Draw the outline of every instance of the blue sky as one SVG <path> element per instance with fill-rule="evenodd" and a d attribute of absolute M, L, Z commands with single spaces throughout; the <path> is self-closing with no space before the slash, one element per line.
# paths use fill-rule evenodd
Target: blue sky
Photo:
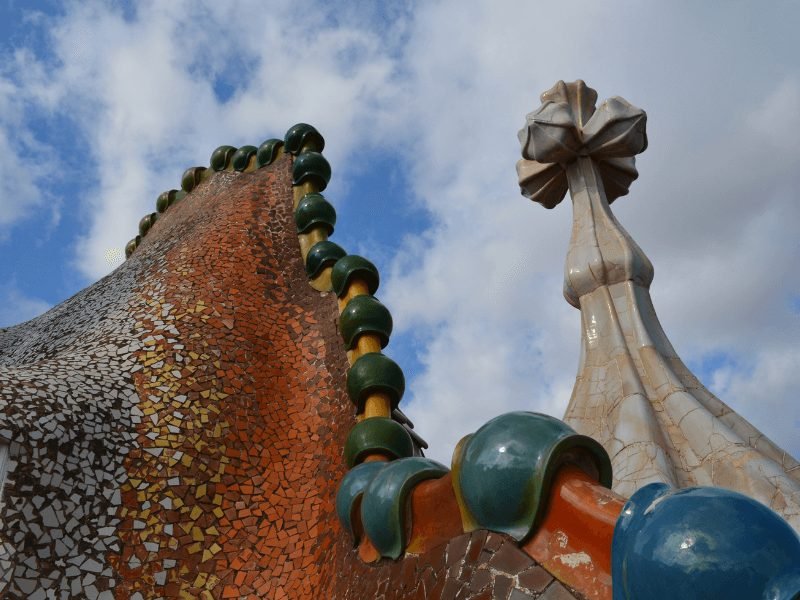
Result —
<path fill-rule="evenodd" d="M 549 212 L 519 196 L 514 169 L 519 152 L 515 134 L 544 91 L 559 79 L 584 79 L 604 98 L 619 94 L 647 111 L 650 147 L 638 160 L 640 177 L 613 210 L 656 265 L 653 298 L 663 325 L 680 355 L 719 396 L 797 457 L 800 453 L 800 277 L 798 273 L 800 214 L 800 71 L 795 30 L 800 11 L 795 2 L 748 3 L 514 2 L 187 2 L 0 2 L 0 298 L 0 327 L 33 318 L 114 269 L 141 216 L 152 209 L 158 192 L 177 186 L 184 167 L 206 163 L 216 145 L 257 144 L 300 121 L 312 123 L 324 134 L 334 174 L 327 196 L 338 208 L 337 243 L 378 263 L 384 280 L 379 296 L 394 314 L 396 333 L 386 351 L 404 367 L 410 384 L 405 406 L 438 458 L 446 462 L 457 439 L 503 411 L 524 408 L 562 415 L 574 380 L 579 344 L 579 314 L 561 298 L 561 278 L 570 222 L 568 202 Z"/>

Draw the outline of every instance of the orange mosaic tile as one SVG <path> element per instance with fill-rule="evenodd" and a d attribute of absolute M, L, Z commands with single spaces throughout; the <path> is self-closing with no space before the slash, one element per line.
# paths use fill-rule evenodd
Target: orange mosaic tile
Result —
<path fill-rule="evenodd" d="M 611 544 L 615 525 L 626 500 L 612 491 L 599 485 L 581 469 L 568 464 L 559 470 L 551 487 L 545 517 L 536 532 L 521 548 L 561 580 L 581 590 L 587 598 L 611 600 Z"/>
<path fill-rule="evenodd" d="M 163 216 L 131 259 L 147 264 L 140 294 L 150 299 L 150 310 L 138 317 L 144 336 L 153 340 L 138 357 L 142 368 L 135 377 L 144 415 L 137 432 L 142 451 L 129 456 L 128 469 L 136 484 L 123 487 L 126 508 L 122 526 L 125 549 L 114 562 L 124 578 L 117 590 L 118 597 L 157 593 L 160 586 L 175 585 L 181 594 L 209 592 L 215 597 L 244 597 L 268 586 L 275 598 L 285 593 L 297 598 L 319 585 L 320 577 L 299 566 L 325 562 L 326 545 L 309 543 L 309 529 L 325 521 L 330 529 L 334 522 L 321 499 L 321 490 L 331 495 L 340 467 L 341 432 L 329 428 L 330 419 L 346 420 L 346 398 L 337 398 L 331 372 L 342 378 L 346 363 L 335 329 L 335 305 L 307 287 L 291 218 L 291 193 L 288 158 L 252 174 L 218 173 Z M 328 323 L 328 336 L 319 330 L 318 320 Z M 235 178 L 248 178 L 245 184 L 230 188 Z"/>

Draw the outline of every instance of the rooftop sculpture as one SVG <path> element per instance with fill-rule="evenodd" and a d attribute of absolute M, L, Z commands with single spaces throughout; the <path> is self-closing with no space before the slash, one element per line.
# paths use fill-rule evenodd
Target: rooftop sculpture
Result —
<path fill-rule="evenodd" d="M 399 407 L 406 386 L 401 367 L 384 353 L 392 333 L 391 314 L 376 297 L 381 279 L 375 265 L 329 241 L 337 222 L 334 207 L 323 195 L 331 175 L 320 133 L 304 123 L 258 146 L 215 149 L 208 166 L 187 169 L 178 189 L 162 193 L 126 248 L 127 262 L 115 272 L 38 318 L 0 333 L 0 596 L 46 598 L 530 598 L 561 599 L 772 598 L 790 600 L 800 591 L 800 539 L 795 532 L 797 496 L 789 457 L 776 461 L 766 438 L 737 440 L 749 426 L 727 409 L 719 410 L 703 447 L 701 412 L 684 410 L 691 402 L 718 407 L 675 358 L 648 302 L 652 265 L 614 219 L 607 202 L 623 194 L 636 175 L 632 156 L 646 147 L 644 112 L 615 97 L 594 110 L 595 94 L 581 82 L 558 82 L 521 134 L 524 160 L 518 165 L 523 191 L 546 206 L 556 206 L 569 188 L 575 208 L 575 226 L 567 264 L 566 299 L 583 310 L 583 362 L 565 421 L 528 411 L 499 415 L 458 443 L 450 468 L 422 456 L 427 446 Z M 733 478 L 743 493 L 691 484 L 726 485 L 722 459 L 739 460 L 746 474 Z M 763 497 L 765 481 L 779 492 Z"/>
<path fill-rule="evenodd" d="M 658 321 L 649 292 L 655 269 L 645 254 L 614 217 L 609 204 L 628 192 L 628 186 L 637 176 L 633 156 L 646 150 L 645 112 L 616 97 L 605 101 L 595 110 L 596 92 L 580 81 L 568 84 L 560 82 L 542 95 L 543 106 L 527 116 L 527 126 L 520 133 L 524 154 L 517 167 L 523 194 L 550 209 L 559 204 L 569 187 L 573 203 L 573 228 L 565 266 L 564 297 L 581 312 L 581 358 L 576 382 L 564 420 L 578 431 L 601 442 L 613 460 L 615 490 L 627 497 L 648 482 L 663 482 L 675 487 L 708 485 L 734 489 L 759 500 L 783 516 L 796 530 L 800 531 L 800 463 L 708 391 L 681 362 Z"/>

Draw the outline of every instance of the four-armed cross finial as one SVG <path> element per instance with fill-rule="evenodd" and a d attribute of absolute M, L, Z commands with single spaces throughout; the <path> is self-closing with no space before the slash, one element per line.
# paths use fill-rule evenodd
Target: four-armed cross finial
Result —
<path fill-rule="evenodd" d="M 524 195 L 550 209 L 559 204 L 569 188 L 573 199 L 574 211 L 572 237 L 566 263 L 564 287 L 565 299 L 575 307 L 580 307 L 580 298 L 602 286 L 627 281 L 649 286 L 653 276 L 652 264 L 614 217 L 609 208 L 610 202 L 628 192 L 629 185 L 637 176 L 634 155 L 645 150 L 647 145 L 645 112 L 619 97 L 608 99 L 595 109 L 597 94 L 582 81 L 567 84 L 561 81 L 541 96 L 542 106 L 527 116 L 527 126 L 519 132 L 523 158 L 517 164 L 520 186 Z"/>
<path fill-rule="evenodd" d="M 619 97 L 613 97 L 605 101 L 596 109 L 597 92 L 579 80 L 572 83 L 559 82 L 541 95 L 542 106 L 526 116 L 527 126 L 519 132 L 523 158 L 517 164 L 520 185 L 524 195 L 548 208 L 553 208 L 563 199 L 568 187 L 566 166 L 581 157 L 591 157 L 599 168 L 608 203 L 627 193 L 629 184 L 638 177 L 633 156 L 644 151 L 647 145 L 645 112 Z"/>

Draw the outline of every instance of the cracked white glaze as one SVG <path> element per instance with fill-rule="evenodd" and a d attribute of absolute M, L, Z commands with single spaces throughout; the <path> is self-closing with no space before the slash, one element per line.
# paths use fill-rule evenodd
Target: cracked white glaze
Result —
<path fill-rule="evenodd" d="M 525 158 L 517 164 L 523 194 L 549 207 L 556 206 L 565 192 L 564 173 L 573 202 L 573 227 L 565 268 L 564 295 L 568 302 L 581 310 L 582 338 L 581 358 L 575 385 L 564 419 L 577 431 L 601 441 L 612 459 L 615 492 L 628 496 L 647 483 L 662 482 L 679 487 L 706 485 L 733 489 L 759 500 L 783 516 L 795 530 L 800 531 L 800 464 L 706 389 L 679 359 L 658 321 L 649 292 L 654 273 L 651 262 L 613 216 L 609 203 L 627 192 L 627 186 L 636 176 L 632 155 L 645 149 L 644 112 L 617 98 L 602 104 L 603 115 L 599 125 L 592 123 L 601 111 L 587 105 L 587 98 L 593 102 L 597 95 L 580 81 L 570 84 L 559 83 L 542 96 L 543 107 L 528 116 L 528 127 L 520 133 Z"/>

